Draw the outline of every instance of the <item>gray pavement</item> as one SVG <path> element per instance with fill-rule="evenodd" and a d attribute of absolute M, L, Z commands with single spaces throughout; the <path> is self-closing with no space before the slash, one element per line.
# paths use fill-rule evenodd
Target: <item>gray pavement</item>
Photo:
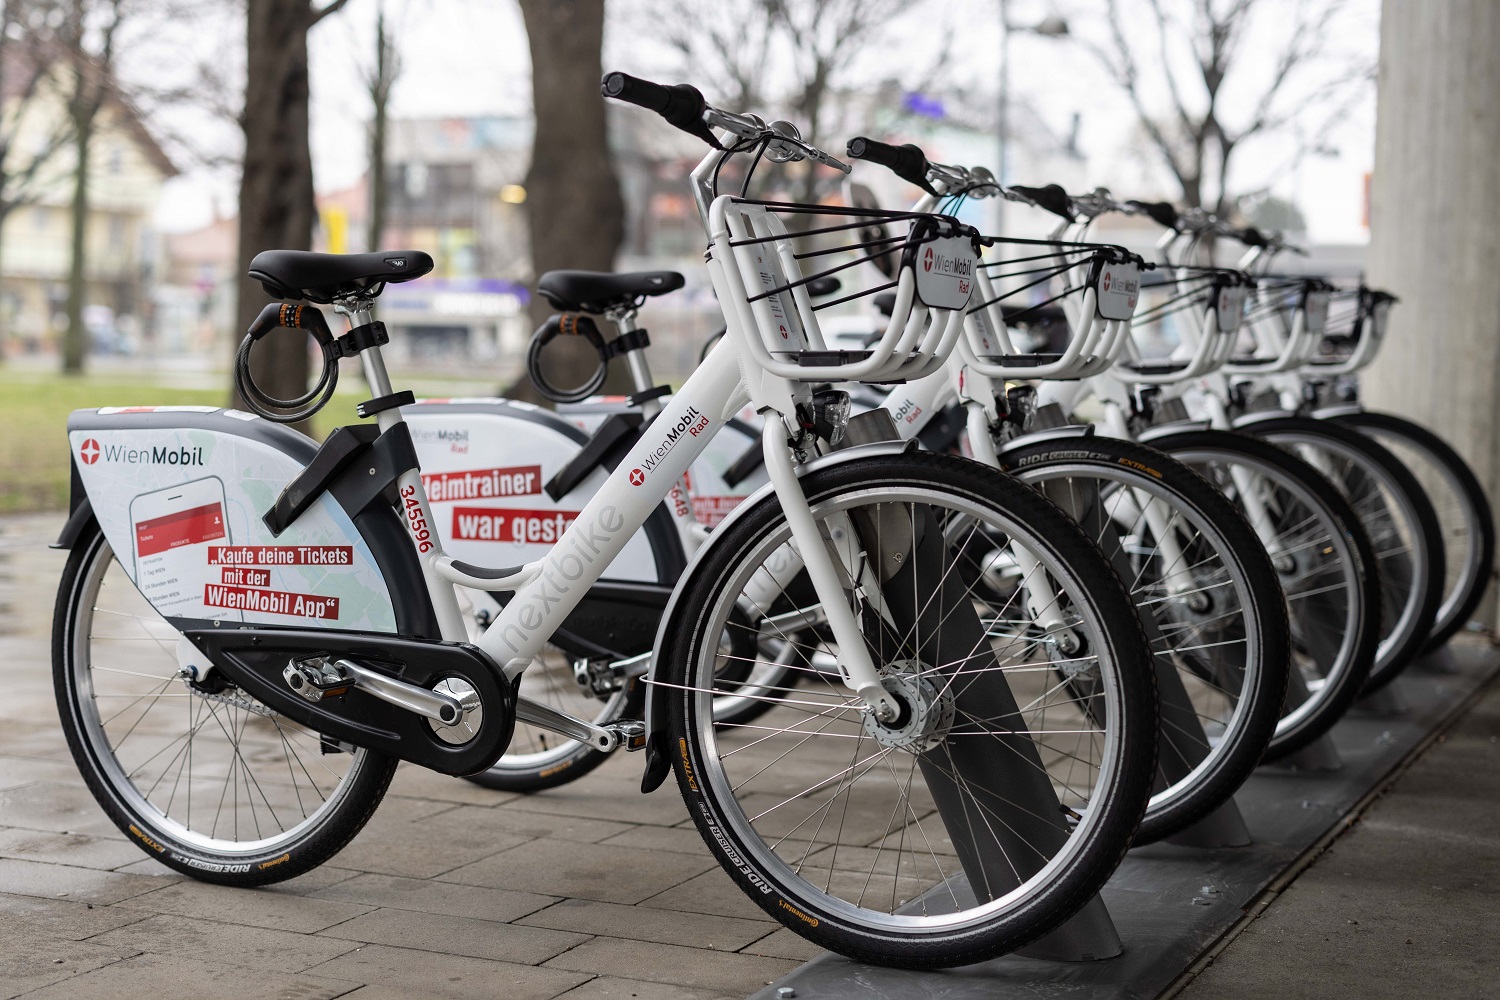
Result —
<path fill-rule="evenodd" d="M 1500 791 L 1500 684 L 1492 684 L 1478 704 L 1444 735 L 1342 836 L 1290 885 L 1178 994 L 1184 1000 L 1292 1000 L 1341 996 L 1366 1000 L 1406 1000 L 1413 997 L 1500 997 Z"/>
<path fill-rule="evenodd" d="M 0 519 L 0 998 L 253 998 L 385 1000 L 396 997 L 504 997 L 508 1000 L 745 997 L 817 952 L 773 922 L 732 885 L 709 857 L 671 784 L 649 797 L 639 794 L 640 757 L 622 757 L 567 788 L 525 797 L 492 792 L 463 781 L 404 766 L 370 825 L 327 866 L 269 889 L 241 890 L 198 883 L 151 861 L 113 827 L 87 791 L 69 755 L 57 721 L 49 669 L 52 603 L 65 554 L 46 549 L 62 520 L 57 515 Z"/>
<path fill-rule="evenodd" d="M 565 789 L 529 796 L 509 796 L 409 767 L 399 772 L 390 794 L 365 831 L 327 866 L 273 888 L 240 891 L 186 880 L 146 857 L 114 829 L 83 786 L 57 725 L 50 674 L 51 605 L 64 554 L 46 550 L 60 518 L 0 518 L 0 997 L 288 998 L 496 997 L 577 999 L 745 997 L 815 956 L 816 950 L 769 920 L 734 887 L 710 859 L 670 785 L 648 798 L 638 794 L 639 758 L 622 757 Z M 1498 996 L 1494 963 L 1500 836 L 1493 831 L 1500 790 L 1500 688 L 1492 688 L 1476 708 L 1183 989 L 1184 998 Z"/>

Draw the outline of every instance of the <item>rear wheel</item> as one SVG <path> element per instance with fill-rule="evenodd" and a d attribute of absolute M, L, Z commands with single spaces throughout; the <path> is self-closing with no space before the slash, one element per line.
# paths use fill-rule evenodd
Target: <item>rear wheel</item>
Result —
<path fill-rule="evenodd" d="M 53 658 L 56 700 L 69 747 L 91 792 L 115 824 L 151 857 L 197 879 L 243 886 L 267 884 L 302 874 L 332 857 L 364 826 L 383 796 L 395 770 L 396 760 L 361 748 L 348 752 L 275 712 L 213 672 L 179 665 L 178 644 L 187 641 L 145 601 L 115 557 L 97 524 L 90 523 L 74 544 L 61 581 L 54 619 Z"/>
<path fill-rule="evenodd" d="M 848 594 L 885 684 L 904 708 L 898 720 L 879 723 L 829 668 L 839 654 L 818 628 L 781 632 L 802 682 L 775 693 L 769 712 L 752 723 L 716 724 L 713 706 L 722 669 L 721 635 L 791 539 L 780 497 L 767 497 L 719 531 L 685 587 L 661 653 L 662 704 L 679 785 L 706 844 L 737 883 L 772 916 L 811 941 L 859 960 L 912 967 L 942 967 L 980 961 L 1035 940 L 1076 912 L 1099 890 L 1129 845 L 1150 794 L 1157 745 L 1154 676 L 1139 620 L 1116 575 L 1078 527 L 1039 494 L 994 470 L 948 456 L 914 454 L 853 460 L 810 473 L 802 480 L 814 517 L 854 564 L 851 578 L 865 581 Z M 985 562 L 999 547 L 1028 570 L 998 582 Z M 777 615 L 762 607 L 753 626 L 758 636 Z"/>

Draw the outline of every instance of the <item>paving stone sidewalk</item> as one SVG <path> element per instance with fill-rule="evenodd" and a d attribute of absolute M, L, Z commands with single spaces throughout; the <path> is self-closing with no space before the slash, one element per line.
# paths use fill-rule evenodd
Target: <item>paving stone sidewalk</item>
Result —
<path fill-rule="evenodd" d="M 770 920 L 735 888 L 708 855 L 671 784 L 648 797 L 638 791 L 641 759 L 622 756 L 566 788 L 529 796 L 508 795 L 405 766 L 372 822 L 332 863 L 275 887 L 247 891 L 197 883 L 149 859 L 120 835 L 94 802 L 71 760 L 57 721 L 50 674 L 51 607 L 66 553 L 47 550 L 62 520 L 57 516 L 0 517 L 0 997 L 82 1000 L 136 996 L 157 1000 L 488 998 L 548 1000 L 743 998 L 818 952 Z"/>

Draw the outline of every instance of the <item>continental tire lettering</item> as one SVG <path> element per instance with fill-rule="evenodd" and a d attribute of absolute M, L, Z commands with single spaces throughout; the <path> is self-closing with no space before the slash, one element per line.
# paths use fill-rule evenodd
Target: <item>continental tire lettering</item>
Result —
<path fill-rule="evenodd" d="M 704 817 L 705 824 L 727 859 L 740 874 L 763 894 L 771 894 L 773 889 L 738 853 L 721 830 L 706 805 L 700 804 L 700 810 Z"/>
<path fill-rule="evenodd" d="M 1118 458 L 1118 464 L 1124 465 L 1144 472 L 1158 479 L 1162 479 L 1162 474 L 1156 470 L 1144 464 L 1125 457 Z"/>
<path fill-rule="evenodd" d="M 780 908 L 790 913 L 813 928 L 819 927 L 819 920 L 808 915 L 796 907 L 790 904 L 785 899 L 778 899 L 778 904 Z"/>
<path fill-rule="evenodd" d="M 690 789 L 695 792 L 699 791 L 689 758 L 686 739 L 680 738 L 679 743 L 680 755 L 685 778 Z"/>
<path fill-rule="evenodd" d="M 174 852 L 171 856 L 172 860 L 197 869 L 218 873 L 248 873 L 252 867 L 249 863 L 239 864 L 226 864 L 203 861 L 196 858 L 178 854 Z"/>
<path fill-rule="evenodd" d="M 165 847 L 146 834 L 133 824 L 129 825 L 129 831 L 139 839 L 147 846 L 159 854 L 166 852 Z"/>
<path fill-rule="evenodd" d="M 539 776 L 544 778 L 561 772 L 566 770 L 573 766 L 573 761 L 569 760 L 562 763 L 554 767 L 545 769 L 539 772 Z"/>
<path fill-rule="evenodd" d="M 261 870 L 265 870 L 282 864 L 290 860 L 290 854 L 288 853 L 276 858 L 265 862 L 259 863 L 256 867 Z"/>

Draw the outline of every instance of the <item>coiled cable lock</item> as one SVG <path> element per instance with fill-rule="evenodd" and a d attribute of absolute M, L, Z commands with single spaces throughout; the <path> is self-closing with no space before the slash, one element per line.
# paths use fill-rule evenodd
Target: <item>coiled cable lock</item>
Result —
<path fill-rule="evenodd" d="M 307 419 L 327 405 L 337 386 L 339 358 L 353 356 L 370 347 L 388 344 L 389 337 L 384 325 L 378 321 L 353 328 L 344 337 L 334 338 L 321 311 L 313 307 L 289 303 L 271 303 L 264 308 L 251 325 L 236 353 L 234 377 L 237 390 L 248 407 L 260 416 L 277 423 L 297 423 Z M 307 393 L 292 399 L 279 399 L 271 396 L 255 384 L 251 372 L 250 355 L 253 344 L 276 329 L 300 329 L 310 334 L 318 344 L 323 357 L 322 371 L 316 384 Z"/>
<path fill-rule="evenodd" d="M 552 316 L 533 333 L 529 344 L 526 361 L 528 375 L 539 394 L 553 402 L 564 403 L 577 403 L 598 392 L 606 380 L 611 359 L 629 352 L 649 346 L 650 341 L 646 330 L 638 329 L 622 335 L 608 343 L 591 317 L 577 313 L 563 313 Z M 563 389 L 552 384 L 543 374 L 542 351 L 557 336 L 581 336 L 593 347 L 598 358 L 598 367 L 579 387 Z"/>

